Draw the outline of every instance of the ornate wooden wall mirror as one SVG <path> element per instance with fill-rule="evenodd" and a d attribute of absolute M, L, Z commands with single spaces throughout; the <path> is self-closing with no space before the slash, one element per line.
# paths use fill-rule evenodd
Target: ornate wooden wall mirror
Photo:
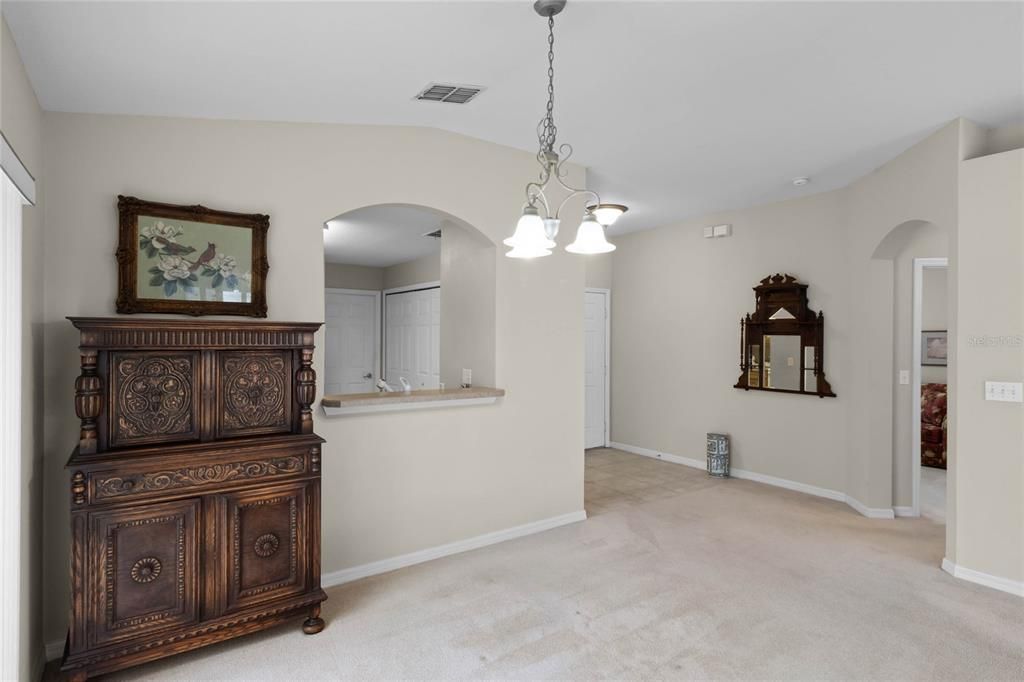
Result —
<path fill-rule="evenodd" d="M 741 320 L 740 355 L 741 374 L 734 388 L 815 395 L 822 397 L 835 397 L 823 369 L 824 346 L 823 313 L 816 313 L 808 307 L 807 284 L 800 283 L 791 275 L 776 274 L 763 279 L 755 289 L 756 310 Z"/>

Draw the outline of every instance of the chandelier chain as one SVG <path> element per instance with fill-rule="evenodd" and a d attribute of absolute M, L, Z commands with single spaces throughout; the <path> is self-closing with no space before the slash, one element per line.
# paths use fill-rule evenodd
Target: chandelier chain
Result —
<path fill-rule="evenodd" d="M 548 17 L 548 26 L 549 30 L 548 41 L 548 98 L 545 115 L 538 126 L 538 135 L 541 151 L 553 152 L 557 134 L 557 130 L 554 121 L 554 15 Z"/>

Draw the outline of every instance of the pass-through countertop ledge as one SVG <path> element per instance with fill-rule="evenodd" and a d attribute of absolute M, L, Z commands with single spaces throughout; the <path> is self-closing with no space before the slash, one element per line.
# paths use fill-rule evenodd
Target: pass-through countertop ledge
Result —
<path fill-rule="evenodd" d="M 505 389 L 486 387 L 471 387 L 440 390 L 435 389 L 415 390 L 410 392 L 372 393 L 325 395 L 321 401 L 321 407 L 327 416 L 339 416 L 377 412 L 402 411 L 421 409 L 455 407 L 492 404 L 505 395 Z"/>

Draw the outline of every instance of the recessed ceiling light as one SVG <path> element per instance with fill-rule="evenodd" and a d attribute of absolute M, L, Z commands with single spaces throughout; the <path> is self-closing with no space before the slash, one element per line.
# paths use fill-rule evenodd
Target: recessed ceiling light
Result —
<path fill-rule="evenodd" d="M 810 183 L 810 178 L 805 176 L 801 176 L 793 179 L 792 183 L 794 186 L 801 187 L 806 185 Z"/>

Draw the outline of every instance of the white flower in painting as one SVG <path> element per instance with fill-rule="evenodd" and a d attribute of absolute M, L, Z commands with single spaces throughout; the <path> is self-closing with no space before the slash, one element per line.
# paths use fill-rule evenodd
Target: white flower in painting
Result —
<path fill-rule="evenodd" d="M 251 283 L 252 276 L 251 272 L 247 272 L 240 275 L 240 279 L 248 283 Z"/>
<path fill-rule="evenodd" d="M 178 256 L 168 256 L 160 255 L 159 269 L 162 271 L 164 279 L 170 281 L 184 279 L 188 279 L 190 275 L 190 263 L 184 259 Z"/>
<path fill-rule="evenodd" d="M 141 235 L 151 241 L 158 249 L 169 243 L 175 243 L 177 236 L 183 234 L 184 230 L 179 226 L 166 224 L 162 221 L 158 221 L 153 225 L 148 226 L 142 229 Z"/>
<path fill-rule="evenodd" d="M 222 277 L 226 278 L 232 275 L 237 267 L 237 263 L 235 258 L 231 256 L 223 254 L 218 254 L 208 263 L 208 267 L 219 272 Z"/>

